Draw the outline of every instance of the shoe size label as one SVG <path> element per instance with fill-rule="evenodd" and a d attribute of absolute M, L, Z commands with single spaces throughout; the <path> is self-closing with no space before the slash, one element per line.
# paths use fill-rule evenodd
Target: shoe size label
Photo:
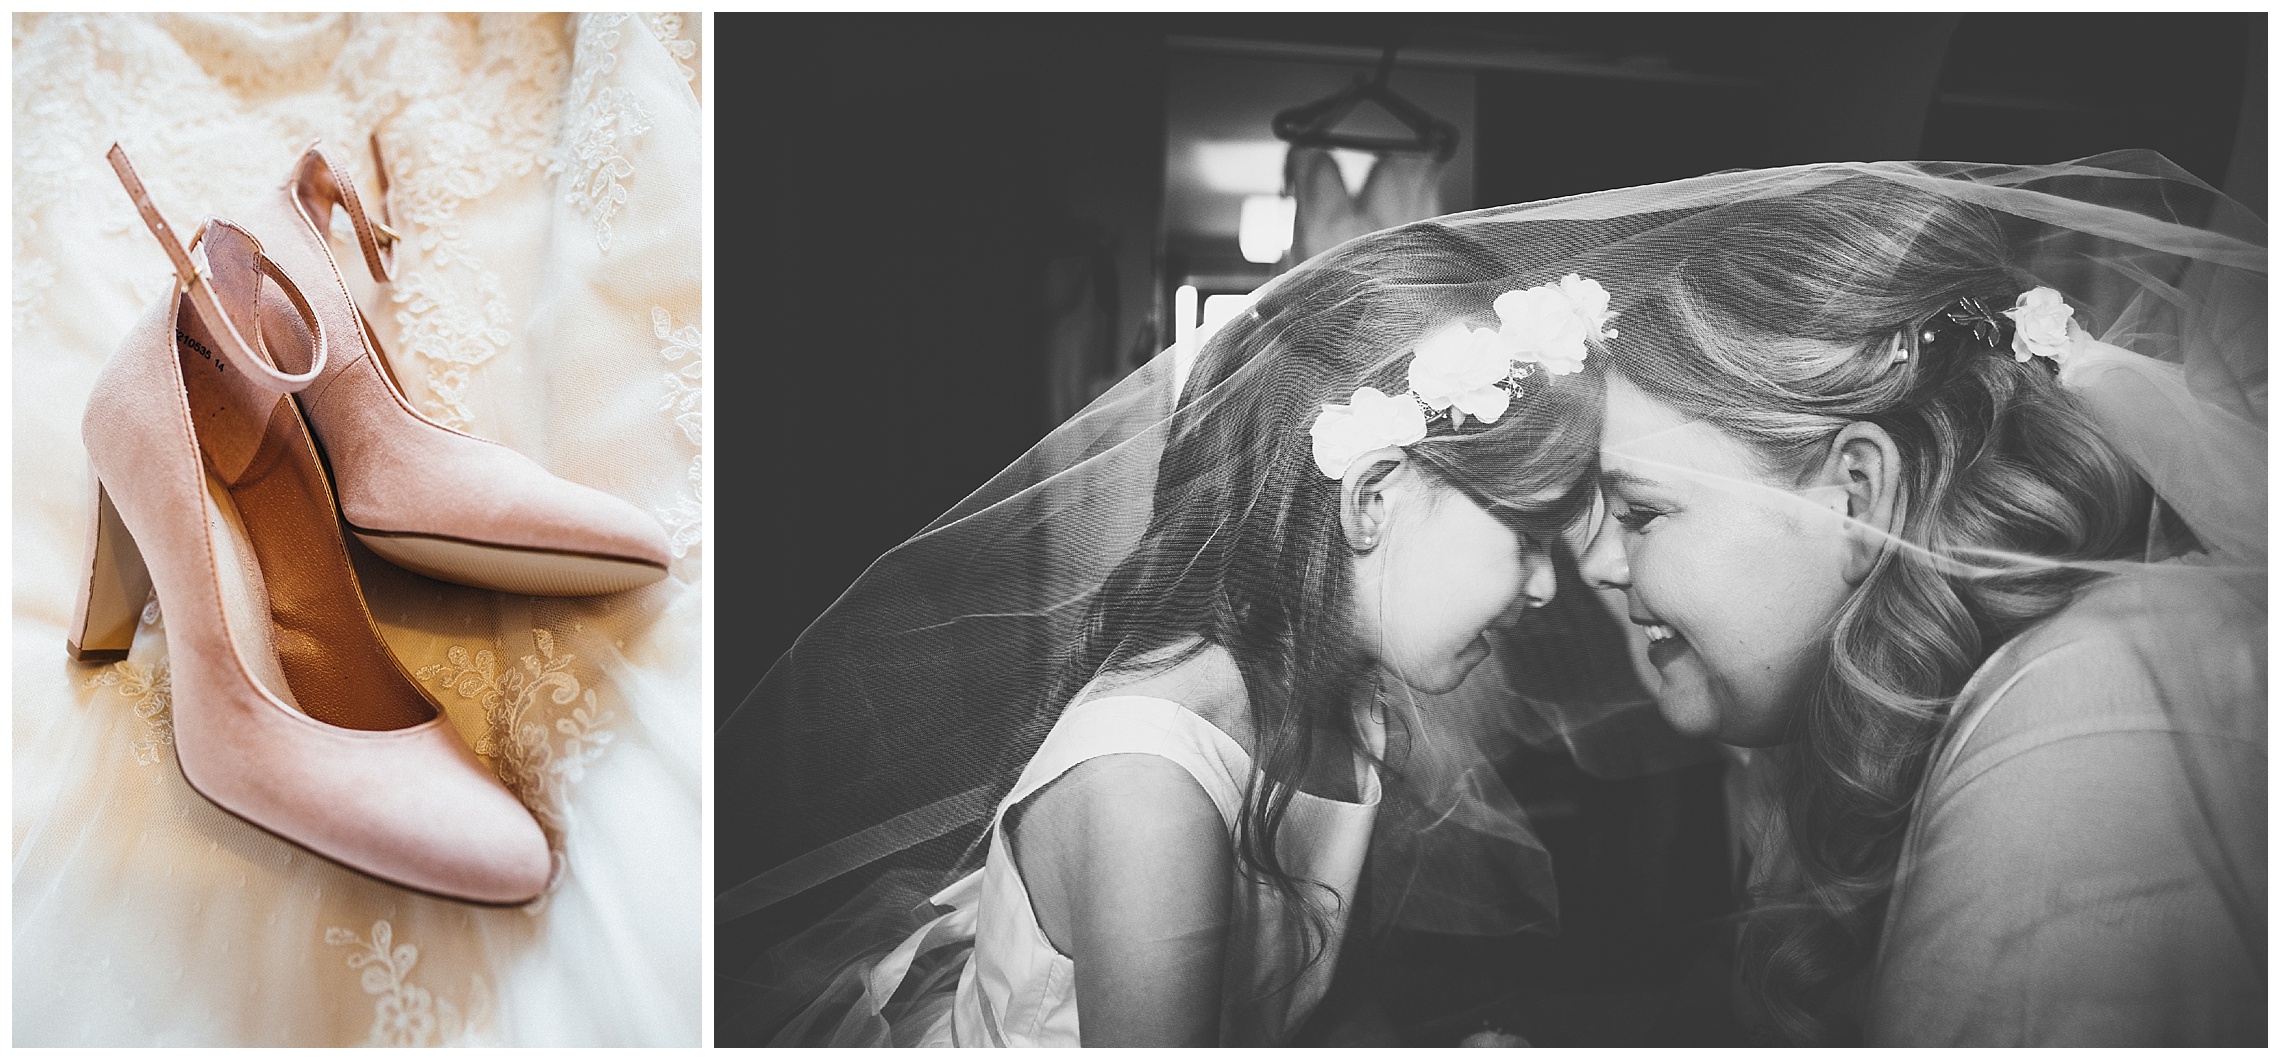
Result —
<path fill-rule="evenodd" d="M 211 362 L 217 371 L 226 373 L 228 367 L 226 361 L 217 355 L 207 346 L 179 328 L 176 333 L 178 341 L 195 351 L 203 358 Z"/>

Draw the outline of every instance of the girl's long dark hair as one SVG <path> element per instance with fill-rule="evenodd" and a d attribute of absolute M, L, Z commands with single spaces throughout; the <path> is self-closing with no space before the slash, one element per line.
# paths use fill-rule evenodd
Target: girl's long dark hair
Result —
<path fill-rule="evenodd" d="M 1339 525 L 1339 483 L 1322 475 L 1312 458 L 1309 428 L 1325 402 L 1345 402 L 1358 385 L 1396 394 L 1406 390 L 1407 353 L 1426 332 L 1460 317 L 1485 317 L 1495 294 L 1542 279 L 1501 277 L 1493 260 L 1467 241 L 1433 224 L 1417 224 L 1351 241 L 1265 292 L 1254 313 L 1230 324 L 1204 348 L 1184 392 L 1158 472 L 1151 519 L 1143 537 L 1094 598 L 1059 686 L 1063 703 L 1104 672 L 1172 665 L 1210 645 L 1225 650 L 1242 673 L 1256 774 L 1241 809 L 1234 848 L 1239 869 L 1294 898 L 1311 913 L 1306 963 L 1319 959 L 1333 916 L 1283 864 L 1275 840 L 1300 783 L 1317 765 L 1368 753 L 1354 721 L 1357 698 L 1373 685 L 1371 663 L 1354 638 L 1351 553 Z M 1432 483 L 1460 491 L 1522 534 L 1547 542 L 1589 505 L 1579 488 L 1594 471 L 1600 392 L 1591 378 L 1531 382 L 1498 423 L 1451 432 L 1445 423 L 1406 451 Z"/>

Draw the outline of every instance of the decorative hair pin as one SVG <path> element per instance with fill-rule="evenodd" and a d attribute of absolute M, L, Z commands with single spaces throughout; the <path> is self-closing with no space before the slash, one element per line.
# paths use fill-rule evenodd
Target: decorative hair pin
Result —
<path fill-rule="evenodd" d="M 1393 396 L 1367 386 L 1357 389 L 1347 405 L 1326 404 L 1310 428 L 1315 462 L 1324 476 L 1340 480 L 1356 459 L 1381 447 L 1409 445 L 1424 438 L 1431 423 L 1447 420 L 1452 428 L 1462 427 L 1467 417 L 1494 424 L 1522 392 L 1522 381 L 1538 375 L 1567 375 L 1582 369 L 1590 340 L 1614 340 L 1608 294 L 1598 282 L 1571 273 L 1556 282 L 1504 293 L 1494 301 L 1500 324 L 1495 330 L 1454 324 L 1429 336 L 1416 347 L 1409 368 L 1410 390 Z"/>
<path fill-rule="evenodd" d="M 1931 316 L 1915 333 L 1917 350 L 1967 336 L 1991 352 L 2009 351 L 2017 362 L 2024 363 L 2039 355 L 2062 367 L 2072 348 L 2072 309 L 2058 292 L 2048 287 L 2037 287 L 2021 294 L 2013 308 L 1997 312 L 1980 296 L 1962 296 Z M 1888 364 L 1899 364 L 1909 359 L 1908 332 L 1896 336 Z"/>
<path fill-rule="evenodd" d="M 1998 315 L 1979 296 L 1966 296 L 1956 300 L 1937 315 L 1956 327 L 1966 331 L 1981 344 L 1991 349 L 1999 349 L 2006 345 L 2011 328 L 2007 319 Z"/>

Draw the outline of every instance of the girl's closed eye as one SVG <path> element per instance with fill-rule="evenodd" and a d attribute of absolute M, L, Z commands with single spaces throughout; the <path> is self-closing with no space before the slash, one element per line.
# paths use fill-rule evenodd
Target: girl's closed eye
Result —
<path fill-rule="evenodd" d="M 1613 517 L 1625 530 L 1635 533 L 1644 533 L 1650 524 L 1668 513 L 1663 510 L 1649 506 L 1626 503 L 1618 503 L 1613 509 Z"/>

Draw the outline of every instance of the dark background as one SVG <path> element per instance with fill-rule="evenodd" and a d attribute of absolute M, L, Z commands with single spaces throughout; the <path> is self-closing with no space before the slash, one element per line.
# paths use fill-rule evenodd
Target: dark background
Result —
<path fill-rule="evenodd" d="M 1041 325 L 1042 267 L 1114 205 L 1145 213 L 1151 203 L 1105 204 L 1100 171 L 1143 175 L 1109 191 L 1150 187 L 1162 171 L 1163 38 L 1184 33 L 1381 46 L 1427 26 L 1548 36 L 1614 55 L 1650 51 L 1685 69 L 1758 77 L 1764 87 L 1717 89 L 1491 72 L 1479 75 L 1478 202 L 1487 206 L 1666 180 L 1724 169 L 1840 159 L 1927 158 L 2028 163 L 2063 160 L 2126 147 L 2150 147 L 2263 212 L 2262 157 L 2227 180 L 2250 66 L 2262 104 L 2263 15 L 1990 15 L 936 16 L 932 15 L 726 16 L 717 21 L 730 59 L 719 72 L 718 313 L 724 353 L 719 368 L 718 709 L 732 709 L 794 638 L 864 567 L 1011 461 L 1047 431 Z M 1891 101 L 1913 83 L 1916 105 L 1894 114 Z"/>
<path fill-rule="evenodd" d="M 878 556 L 955 503 L 1049 431 L 1043 274 L 1049 262 L 1146 229 L 1162 190 L 1166 37 L 1188 35 L 1384 47 L 1423 35 L 1497 34 L 1546 42 L 1609 62 L 1647 61 L 1751 82 L 1715 88 L 1497 71 L 1477 75 L 1476 200 L 1485 207 L 1726 170 L 1814 161 L 1916 158 L 2031 163 L 2149 147 L 2263 213 L 2265 15 L 1123 15 L 719 15 L 717 285 L 716 713 L 725 719 L 797 634 Z M 1513 767 L 1574 811 L 1547 824 L 1568 906 L 1565 935 L 1484 948 L 1431 939 L 1388 940 L 1389 964 L 1420 970 L 1405 978 L 1340 983 L 1376 996 L 1389 1042 L 1450 1043 L 1477 1022 L 1529 1026 L 1536 1044 L 1714 1042 L 1732 1031 L 1719 1014 L 1724 980 L 1701 946 L 1729 908 L 1716 766 L 1623 784 L 1594 781 L 1549 758 Z M 730 887 L 785 856 L 737 843 L 738 822 L 769 811 L 764 787 L 723 761 L 717 771 L 717 883 Z M 743 922 L 721 930 L 716 960 L 725 984 L 772 939 L 762 926 Z M 1150 312 L 1136 312 L 1121 345 L 1150 353 L 1171 341 Z"/>

